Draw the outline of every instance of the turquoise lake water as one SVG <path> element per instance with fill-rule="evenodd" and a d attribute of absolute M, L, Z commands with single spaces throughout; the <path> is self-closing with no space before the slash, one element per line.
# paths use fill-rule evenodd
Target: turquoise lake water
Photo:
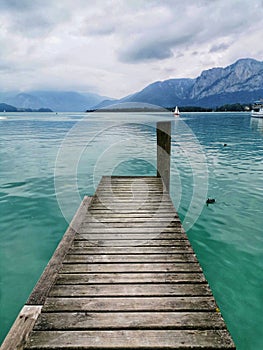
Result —
<path fill-rule="evenodd" d="M 123 114 L 103 113 L 82 114 L 78 113 L 38 114 L 30 113 L 1 113 L 0 118 L 0 344 L 28 297 L 66 229 L 83 196 L 93 194 L 102 175 L 156 175 L 156 121 L 169 120 L 172 124 L 171 196 L 206 276 L 238 350 L 263 350 L 263 344 L 263 119 L 251 119 L 248 113 L 185 113 L 175 120 L 169 113 L 142 114 L 138 113 Z M 217 203 L 207 206 L 205 202 L 207 197 L 214 197 Z"/>

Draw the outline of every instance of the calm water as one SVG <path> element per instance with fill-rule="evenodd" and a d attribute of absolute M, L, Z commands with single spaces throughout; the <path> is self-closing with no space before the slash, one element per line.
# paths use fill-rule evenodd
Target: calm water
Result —
<path fill-rule="evenodd" d="M 263 120 L 252 120 L 247 113 L 229 113 L 185 114 L 177 121 L 167 113 L 145 114 L 73 114 L 17 114 L 1 113 L 0 118 L 0 343 L 26 300 L 66 229 L 84 194 L 92 195 L 102 175 L 155 175 L 156 151 L 155 122 L 162 120 L 172 120 L 171 195 L 231 333 L 239 350 L 263 350 L 263 344 L 263 194 Z M 216 204 L 206 206 L 205 201 L 207 196 L 216 198 Z"/>

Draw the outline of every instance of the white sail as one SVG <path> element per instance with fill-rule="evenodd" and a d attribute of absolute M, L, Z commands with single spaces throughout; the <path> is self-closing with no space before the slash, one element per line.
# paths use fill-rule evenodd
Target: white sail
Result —
<path fill-rule="evenodd" d="M 180 114 L 178 106 L 176 106 L 174 111 L 174 115 L 177 116 L 181 115 Z"/>

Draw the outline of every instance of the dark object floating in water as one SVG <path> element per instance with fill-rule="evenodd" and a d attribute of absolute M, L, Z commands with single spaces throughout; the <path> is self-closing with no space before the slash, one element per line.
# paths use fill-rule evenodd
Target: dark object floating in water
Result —
<path fill-rule="evenodd" d="M 208 198 L 206 201 L 207 206 L 208 204 L 212 204 L 216 202 L 217 201 L 213 198 Z"/>
<path fill-rule="evenodd" d="M 228 144 L 224 143 L 224 147 L 228 146 L 226 145 Z"/>

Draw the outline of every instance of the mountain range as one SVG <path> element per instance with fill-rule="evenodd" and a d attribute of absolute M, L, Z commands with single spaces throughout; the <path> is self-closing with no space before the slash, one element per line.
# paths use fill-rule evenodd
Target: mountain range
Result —
<path fill-rule="evenodd" d="M 218 67 L 203 71 L 199 76 L 193 79 L 188 78 L 172 79 L 154 82 L 138 92 L 118 100 L 92 93 L 84 93 L 65 91 L 34 91 L 0 93 L 0 103 L 6 103 L 17 108 L 29 108 L 34 109 L 49 108 L 55 111 L 64 111 L 73 112 L 83 111 L 90 109 L 99 109 L 115 104 L 126 102 L 138 102 L 152 104 L 168 108 L 174 107 L 175 105 L 182 106 L 215 107 L 227 104 L 232 104 L 236 103 L 249 104 L 255 100 L 263 97 L 263 62 L 248 58 L 243 58 L 224 68 Z"/>
<path fill-rule="evenodd" d="M 171 79 L 163 81 L 157 81 L 147 86 L 142 90 L 134 94 L 114 102 L 114 103 L 131 102 L 139 102 L 155 104 L 163 107 L 186 106 L 211 107 L 212 108 L 226 104 L 232 104 L 237 103 L 248 104 L 259 98 L 263 97 L 263 62 L 248 58 L 238 60 L 233 64 L 224 68 L 213 68 L 202 72 L 197 78 L 193 79 L 181 78 L 183 79 Z M 114 101 L 104 101 L 95 107 L 98 108 L 109 106 Z"/>
<path fill-rule="evenodd" d="M 26 109 L 30 108 L 33 109 L 48 108 L 54 111 L 69 112 L 73 112 L 84 111 L 88 108 L 90 108 L 96 104 L 100 103 L 101 101 L 105 100 L 106 96 L 102 96 L 92 93 L 82 93 L 71 91 L 28 91 L 20 93 L 14 92 L 0 93 L 0 103 L 5 103 L 13 106 L 20 109 Z"/>

